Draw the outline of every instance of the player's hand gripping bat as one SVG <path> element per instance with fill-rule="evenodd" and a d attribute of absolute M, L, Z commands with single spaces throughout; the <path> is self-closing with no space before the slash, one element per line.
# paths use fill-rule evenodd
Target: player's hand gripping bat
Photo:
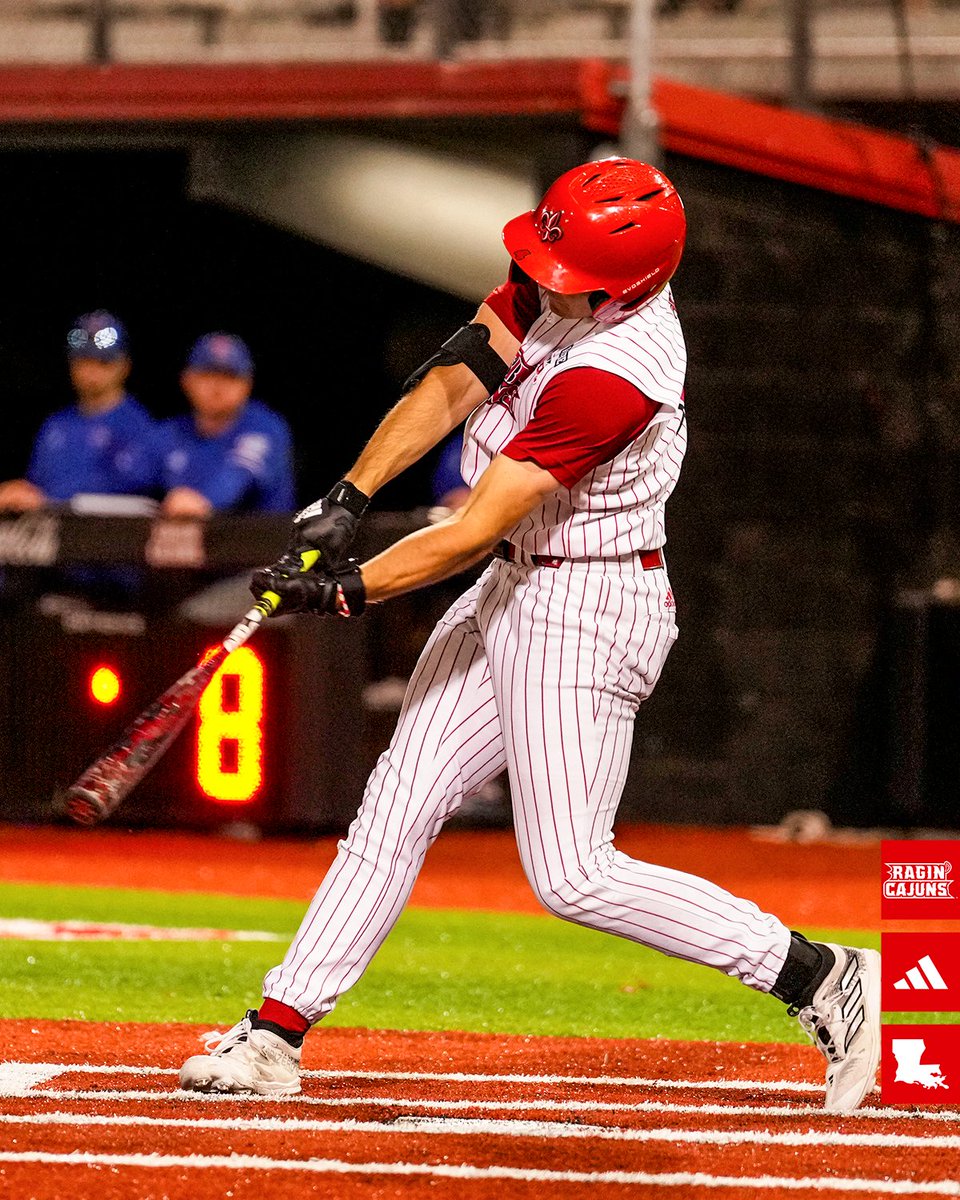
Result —
<path fill-rule="evenodd" d="M 228 655 L 252 636 L 264 619 L 276 611 L 281 600 L 277 592 L 267 591 L 217 646 L 206 652 L 198 664 L 179 679 L 135 719 L 116 742 L 82 774 L 63 796 L 63 809 L 79 824 L 93 825 L 108 817 L 156 763 L 188 722 L 205 688 Z M 318 551 L 305 551 L 291 561 L 291 570 L 308 571 L 320 558 Z"/>

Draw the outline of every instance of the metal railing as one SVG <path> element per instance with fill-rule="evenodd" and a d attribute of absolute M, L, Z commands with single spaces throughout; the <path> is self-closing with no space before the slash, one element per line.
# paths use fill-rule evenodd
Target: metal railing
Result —
<path fill-rule="evenodd" d="M 637 62 L 635 33 L 638 15 L 652 23 L 647 60 L 655 71 L 691 83 L 798 100 L 805 96 L 954 96 L 960 85 L 960 7 L 955 0 L 0 0 L 0 62 L 217 62 L 350 61 L 382 58 L 461 61 L 537 57 L 603 57 Z"/>

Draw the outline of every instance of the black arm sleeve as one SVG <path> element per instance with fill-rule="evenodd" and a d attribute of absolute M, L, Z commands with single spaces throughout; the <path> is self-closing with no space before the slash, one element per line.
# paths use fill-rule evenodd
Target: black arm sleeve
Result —
<path fill-rule="evenodd" d="M 444 365 L 448 366 L 462 363 L 467 366 L 484 386 L 491 395 L 500 387 L 509 367 L 489 344 L 490 332 L 485 325 L 472 323 L 462 327 L 443 343 L 440 350 L 412 373 L 405 382 L 403 389 L 404 395 L 418 385 L 430 370 L 437 366 Z"/>

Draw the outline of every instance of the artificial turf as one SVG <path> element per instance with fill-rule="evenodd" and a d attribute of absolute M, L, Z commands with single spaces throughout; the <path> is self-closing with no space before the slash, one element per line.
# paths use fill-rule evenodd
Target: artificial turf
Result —
<path fill-rule="evenodd" d="M 503 1033 L 760 1041 L 802 1041 L 805 1035 L 777 1003 L 714 971 L 669 958 L 622 940 L 545 917 L 457 910 L 409 909 L 403 916 L 361 982 L 342 998 L 328 1024 L 410 1030 L 444 1029 Z M 2 1016 L 105 1021 L 183 1021 L 216 1024 L 232 1023 L 259 1000 L 259 979 L 280 958 L 304 911 L 300 902 L 152 891 L 0 884 L 0 916 L 254 930 L 282 934 L 284 942 L 75 941 L 71 942 L 0 940 L 0 976 L 4 980 Z M 807 930 L 807 934 L 876 947 L 880 936 L 857 931 Z"/>

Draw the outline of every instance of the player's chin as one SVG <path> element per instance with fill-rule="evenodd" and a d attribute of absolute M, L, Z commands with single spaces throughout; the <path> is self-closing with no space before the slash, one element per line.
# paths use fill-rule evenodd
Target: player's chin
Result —
<path fill-rule="evenodd" d="M 589 309 L 583 304 L 582 294 L 567 295 L 548 291 L 547 296 L 548 306 L 553 314 L 561 318 L 581 318 Z"/>
<path fill-rule="evenodd" d="M 563 318 L 571 316 L 570 307 L 571 307 L 569 298 L 556 293 L 549 293 L 547 298 L 548 300 L 548 306 L 553 314 Z"/>

